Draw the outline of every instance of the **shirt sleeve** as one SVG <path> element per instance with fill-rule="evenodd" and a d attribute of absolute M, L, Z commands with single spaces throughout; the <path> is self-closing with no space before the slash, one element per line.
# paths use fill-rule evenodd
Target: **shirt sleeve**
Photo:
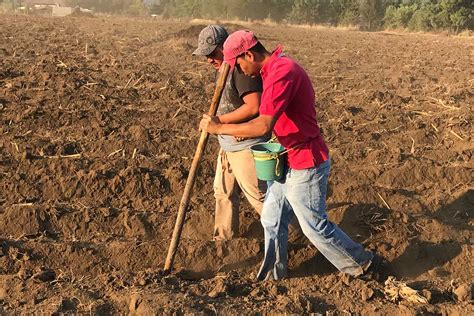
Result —
<path fill-rule="evenodd" d="M 275 64 L 273 68 L 266 78 L 264 89 L 261 99 L 261 103 L 259 111 L 261 115 L 269 115 L 278 118 L 286 109 L 293 97 L 293 81 L 288 68 L 281 64 Z"/>
<path fill-rule="evenodd" d="M 262 81 L 260 76 L 254 78 L 250 77 L 247 76 L 241 73 L 236 69 L 235 70 L 233 74 L 235 87 L 238 93 L 240 98 L 241 98 L 246 94 L 250 92 L 262 92 L 263 88 L 262 85 Z"/>

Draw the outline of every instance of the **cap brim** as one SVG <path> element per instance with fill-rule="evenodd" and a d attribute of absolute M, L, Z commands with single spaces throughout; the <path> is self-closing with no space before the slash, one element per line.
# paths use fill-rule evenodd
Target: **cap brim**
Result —
<path fill-rule="evenodd" d="M 217 47 L 217 45 L 211 45 L 203 47 L 198 47 L 192 54 L 192 55 L 199 56 L 207 56 L 213 52 Z"/>

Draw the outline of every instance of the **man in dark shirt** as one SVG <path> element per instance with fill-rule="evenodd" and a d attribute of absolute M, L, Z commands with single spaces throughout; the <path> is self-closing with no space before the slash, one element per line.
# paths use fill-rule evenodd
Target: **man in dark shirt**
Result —
<path fill-rule="evenodd" d="M 238 234 L 239 224 L 238 212 L 240 201 L 240 191 L 244 194 L 256 212 L 260 215 L 266 190 L 266 183 L 258 180 L 256 176 L 255 164 L 249 147 L 255 144 L 268 141 L 268 134 L 254 138 L 238 139 L 232 136 L 219 135 L 218 140 L 221 148 L 218 155 L 214 187 L 216 201 L 214 235 L 214 240 L 230 240 Z M 223 124 L 245 122 L 258 116 L 262 86 L 261 77 L 250 78 L 235 70 L 230 72 L 218 107 L 217 118 Z M 207 61 L 218 71 L 223 63 L 223 44 L 228 35 L 227 31 L 219 25 L 209 25 L 200 32 L 197 48 L 192 55 L 205 56 Z"/>

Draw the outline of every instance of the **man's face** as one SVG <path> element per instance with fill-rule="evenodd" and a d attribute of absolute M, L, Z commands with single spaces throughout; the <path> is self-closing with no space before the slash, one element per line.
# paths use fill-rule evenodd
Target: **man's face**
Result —
<path fill-rule="evenodd" d="M 242 73 L 247 76 L 251 77 L 255 77 L 259 76 L 259 70 L 256 63 L 255 63 L 253 54 L 249 52 L 247 52 L 237 58 L 236 61 L 236 65 L 241 73 Z"/>
<path fill-rule="evenodd" d="M 213 52 L 206 56 L 208 63 L 210 63 L 216 70 L 220 69 L 221 66 L 223 62 L 224 57 L 222 48 L 221 47 L 217 47 Z"/>

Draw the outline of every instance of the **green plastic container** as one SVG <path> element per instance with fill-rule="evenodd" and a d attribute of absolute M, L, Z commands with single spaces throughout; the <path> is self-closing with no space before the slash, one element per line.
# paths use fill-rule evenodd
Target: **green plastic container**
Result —
<path fill-rule="evenodd" d="M 284 153 L 285 149 L 281 144 L 277 143 L 262 143 L 251 146 L 252 153 L 255 161 L 257 178 L 261 180 L 268 181 L 280 180 L 284 176 L 285 166 L 285 162 L 286 158 Z"/>

